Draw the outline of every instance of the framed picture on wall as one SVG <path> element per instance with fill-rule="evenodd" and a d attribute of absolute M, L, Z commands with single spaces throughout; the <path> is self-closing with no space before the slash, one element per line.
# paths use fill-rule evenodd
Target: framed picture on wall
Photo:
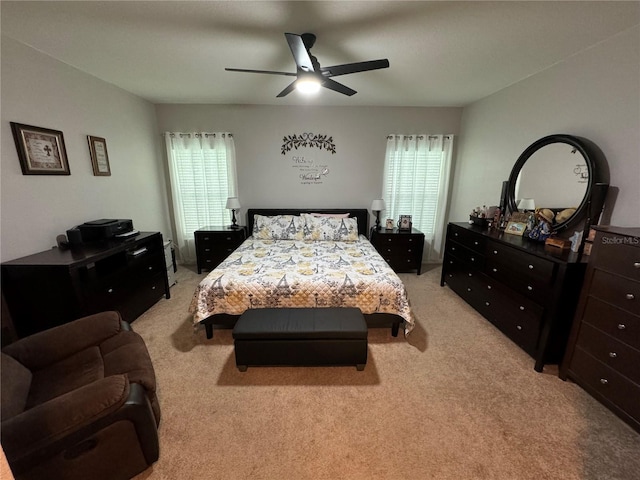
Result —
<path fill-rule="evenodd" d="M 62 131 L 10 122 L 23 175 L 71 175 Z"/>
<path fill-rule="evenodd" d="M 88 140 L 94 176 L 111 176 L 108 154 L 107 151 L 106 140 L 103 138 L 92 136 L 87 136 Z"/>

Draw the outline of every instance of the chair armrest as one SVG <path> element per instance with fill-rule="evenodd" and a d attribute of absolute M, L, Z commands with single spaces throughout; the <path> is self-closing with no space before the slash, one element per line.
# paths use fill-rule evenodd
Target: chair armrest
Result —
<path fill-rule="evenodd" d="M 123 330 L 123 322 L 119 313 L 114 311 L 110 311 L 90 315 L 56 327 L 35 334 L 21 339 L 5 347 L 2 351 L 11 356 L 31 370 L 36 370 L 57 362 L 91 346 L 97 345 L 117 334 Z"/>
<path fill-rule="evenodd" d="M 126 375 L 114 375 L 89 384 L 30 409 L 1 423 L 1 440 L 7 457 L 14 468 L 13 462 L 20 462 L 20 459 L 39 451 L 46 451 L 48 447 L 68 435 L 117 411 L 128 400 L 130 385 Z"/>

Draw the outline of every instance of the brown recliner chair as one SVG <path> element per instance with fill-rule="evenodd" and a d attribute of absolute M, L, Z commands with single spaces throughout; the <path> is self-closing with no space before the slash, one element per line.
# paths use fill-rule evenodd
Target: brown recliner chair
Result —
<path fill-rule="evenodd" d="M 144 470 L 158 459 L 159 451 L 157 428 L 160 418 L 160 410 L 156 394 L 155 374 L 145 343 L 116 312 L 102 312 L 18 340 L 3 349 L 1 355 L 1 432 L 2 446 L 16 479 L 129 479 Z"/>

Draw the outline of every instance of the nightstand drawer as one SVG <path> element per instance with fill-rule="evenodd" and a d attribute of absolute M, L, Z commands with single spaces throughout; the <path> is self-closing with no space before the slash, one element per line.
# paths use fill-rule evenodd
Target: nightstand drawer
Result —
<path fill-rule="evenodd" d="M 244 227 L 233 229 L 226 227 L 207 227 L 194 232 L 196 251 L 198 274 L 203 269 L 212 270 L 228 257 L 232 252 L 242 244 L 246 236 L 246 232 Z"/>

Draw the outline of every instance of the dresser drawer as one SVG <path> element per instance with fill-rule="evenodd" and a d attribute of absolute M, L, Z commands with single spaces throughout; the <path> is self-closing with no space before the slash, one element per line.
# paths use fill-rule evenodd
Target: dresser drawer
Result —
<path fill-rule="evenodd" d="M 626 277 L 640 281 L 640 240 L 635 237 L 631 237 L 616 235 L 606 232 L 598 232 L 594 243 L 598 243 L 597 254 L 594 259 L 594 267 L 604 269 Z"/>
<path fill-rule="evenodd" d="M 582 349 L 577 347 L 574 353 L 571 365 L 571 369 L 575 376 L 591 390 L 596 392 L 623 411 L 637 422 L 640 422 L 640 386 L 632 382 L 592 356 Z"/>
<path fill-rule="evenodd" d="M 482 271 L 485 266 L 485 256 L 456 242 L 448 241 L 446 245 L 446 252 L 451 255 L 454 256 L 462 262 Z"/>
<path fill-rule="evenodd" d="M 554 262 L 537 257 L 533 255 L 525 255 L 517 249 L 492 242 L 487 246 L 486 257 L 494 265 L 503 267 L 522 276 L 530 278 L 539 283 L 550 283 L 553 279 L 556 266 Z"/>
<path fill-rule="evenodd" d="M 597 298 L 590 295 L 587 301 L 582 321 L 593 326 L 622 342 L 634 348 L 640 350 L 640 318 L 628 312 L 622 310 L 602 301 Z"/>
<path fill-rule="evenodd" d="M 576 345 L 584 350 L 601 362 L 607 365 L 631 380 L 635 383 L 640 384 L 640 351 L 630 347 L 610 336 L 585 323 L 582 324 Z"/>
<path fill-rule="evenodd" d="M 452 225 L 451 226 L 450 238 L 460 244 L 472 250 L 483 253 L 485 248 L 486 239 L 481 235 L 479 235 L 471 231 Z"/>
<path fill-rule="evenodd" d="M 527 265 L 520 263 L 509 264 L 504 262 L 504 258 L 498 259 L 493 256 L 492 252 L 488 252 L 485 267 L 485 271 L 488 275 L 504 284 L 509 285 L 512 289 L 533 299 L 539 299 L 545 302 L 551 301 L 553 292 L 552 289 L 553 284 L 551 277 L 543 278 L 537 275 L 534 275 Z"/>
<path fill-rule="evenodd" d="M 626 278 L 611 274 L 595 268 L 592 281 L 591 290 L 591 294 L 615 306 L 640 316 L 640 282 L 632 281 Z"/>

